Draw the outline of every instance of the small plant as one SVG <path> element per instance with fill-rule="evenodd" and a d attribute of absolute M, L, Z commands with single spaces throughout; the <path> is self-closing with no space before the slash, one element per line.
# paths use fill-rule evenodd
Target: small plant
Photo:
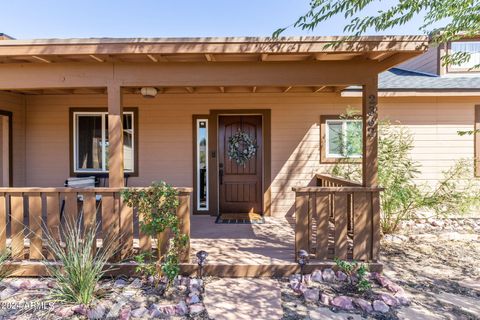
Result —
<path fill-rule="evenodd" d="M 169 240 L 167 251 L 164 254 L 160 245 L 158 245 L 159 266 L 158 271 L 161 275 L 166 276 L 170 284 L 180 272 L 179 257 L 188 242 L 188 236 L 180 233 L 180 222 L 176 212 L 179 204 L 178 199 L 178 194 L 174 187 L 162 181 L 158 182 L 154 182 L 149 188 L 141 189 L 126 188 L 122 193 L 123 198 L 129 206 L 138 208 L 138 214 L 144 216 L 140 226 L 143 232 L 153 237 L 158 236 L 163 232 L 170 232 L 171 236 Z M 161 242 L 159 236 L 159 244 Z"/>
<path fill-rule="evenodd" d="M 10 267 L 6 266 L 6 264 L 10 258 L 10 251 L 9 251 L 6 249 L 2 251 L 0 251 L 0 281 L 7 277 L 12 271 Z"/>
<path fill-rule="evenodd" d="M 49 250 L 53 255 L 55 261 L 61 263 L 62 268 L 54 267 L 45 260 L 45 264 L 50 274 L 56 281 L 56 286 L 50 290 L 49 298 L 52 302 L 71 303 L 89 305 L 99 293 L 96 290 L 96 286 L 99 280 L 103 277 L 105 273 L 111 269 L 107 268 L 107 261 L 116 253 L 116 248 L 110 232 L 103 238 L 103 244 L 101 248 L 96 248 L 96 235 L 99 225 L 83 228 L 82 223 L 81 217 L 78 222 L 66 221 L 64 225 L 60 225 L 60 234 L 62 241 L 55 239 L 45 227 L 46 241 Z"/>
<path fill-rule="evenodd" d="M 151 252 L 143 252 L 137 255 L 134 258 L 137 265 L 134 271 L 140 274 L 145 278 L 152 277 L 156 278 L 157 270 L 155 258 Z M 156 281 L 155 285 L 159 284 Z"/>
<path fill-rule="evenodd" d="M 348 285 L 356 291 L 362 293 L 367 291 L 371 289 L 371 284 L 367 278 L 366 280 L 366 275 L 368 271 L 367 265 L 353 261 L 354 262 L 350 262 L 336 258 L 335 257 L 335 262 L 338 268 L 347 275 L 347 281 Z"/>

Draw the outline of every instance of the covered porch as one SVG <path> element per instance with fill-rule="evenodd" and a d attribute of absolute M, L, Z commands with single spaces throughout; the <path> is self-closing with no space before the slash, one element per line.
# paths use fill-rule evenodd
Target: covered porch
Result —
<path fill-rule="evenodd" d="M 312 264 L 329 265 L 334 257 L 361 260 L 375 264 L 378 258 L 379 228 L 379 189 L 377 179 L 377 74 L 426 50 L 426 39 L 422 37 L 364 37 L 356 39 L 326 38 L 262 39 L 81 39 L 28 42 L 8 39 L 0 43 L 0 88 L 2 95 L 0 110 L 10 112 L 13 141 L 8 170 L 2 172 L 13 177 L 0 190 L 0 250 L 10 246 L 20 274 L 41 274 L 39 263 L 45 251 L 42 223 L 53 229 L 61 223 L 66 215 L 83 218 L 86 225 L 101 221 L 102 226 L 115 225 L 121 254 L 112 262 L 132 271 L 131 257 L 138 250 L 152 250 L 157 242 L 139 233 L 135 209 L 126 207 L 119 194 L 124 187 L 146 187 L 153 180 L 166 180 L 178 188 L 183 233 L 190 235 L 190 248 L 182 258 L 184 272 L 194 272 L 196 268 L 194 255 L 199 250 L 210 252 L 208 273 L 224 275 L 268 275 L 295 272 L 295 253 L 304 248 L 311 254 Z M 221 116 L 248 116 L 260 116 L 263 141 L 262 158 L 258 163 L 262 170 L 258 177 L 256 210 L 267 218 L 263 225 L 214 224 L 214 217 L 222 212 L 220 189 L 222 178 L 218 159 Z M 363 121 L 363 180 L 360 184 L 317 175 L 314 134 L 321 114 L 339 111 L 341 90 L 348 86 L 361 86 L 364 94 L 360 103 Z M 103 142 L 108 136 L 108 152 L 103 151 L 102 175 L 107 177 L 102 187 L 78 189 L 61 186 L 65 178 L 90 174 L 75 172 L 75 152 L 68 151 L 76 134 L 68 130 L 72 112 L 87 112 L 95 108 L 103 115 Z M 204 118 L 210 123 L 208 161 L 208 210 L 199 207 L 198 165 L 195 161 L 196 143 L 194 122 Z M 124 116 L 126 112 L 138 113 L 134 122 L 139 131 L 133 140 L 138 152 L 126 159 L 124 138 L 127 127 Z M 23 152 L 21 146 L 22 132 L 18 128 L 22 113 L 24 118 Z M 145 98 L 144 89 L 154 89 L 156 94 L 150 99 Z M 340 41 L 337 46 L 327 46 L 331 41 Z M 126 168 L 128 161 L 133 161 L 129 172 Z M 81 206 L 77 204 L 79 195 L 83 196 Z M 102 231 L 98 236 L 99 245 L 102 239 Z"/>

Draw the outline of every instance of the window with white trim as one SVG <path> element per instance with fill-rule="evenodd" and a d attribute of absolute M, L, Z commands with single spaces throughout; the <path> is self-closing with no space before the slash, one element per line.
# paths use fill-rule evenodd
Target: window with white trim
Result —
<path fill-rule="evenodd" d="M 73 112 L 73 167 L 75 173 L 104 173 L 108 172 L 108 154 L 109 150 L 108 133 L 108 112 L 85 111 L 87 112 Z M 134 171 L 135 152 L 134 154 L 135 144 L 134 112 L 124 112 L 123 119 L 124 171 L 130 173 Z"/>
<path fill-rule="evenodd" d="M 326 127 L 325 134 L 325 152 L 327 158 L 360 158 L 362 155 L 362 121 L 355 119 L 334 119 L 334 120 L 325 120 Z"/>
<path fill-rule="evenodd" d="M 196 150 L 197 186 L 196 190 L 197 194 L 197 210 L 202 211 L 209 210 L 208 191 L 208 123 L 208 119 L 197 119 L 196 124 L 196 135 L 197 139 L 196 144 Z"/>
<path fill-rule="evenodd" d="M 456 41 L 450 43 L 450 50 L 452 54 L 458 52 L 465 52 L 470 54 L 470 57 L 465 61 L 457 65 L 450 65 L 449 69 L 453 71 L 469 71 L 473 68 L 480 65 L 480 41 Z M 473 69 L 478 71 L 477 68 Z"/>

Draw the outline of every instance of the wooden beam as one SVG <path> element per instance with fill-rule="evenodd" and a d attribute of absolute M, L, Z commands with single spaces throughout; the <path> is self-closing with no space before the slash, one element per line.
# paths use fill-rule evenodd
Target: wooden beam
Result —
<path fill-rule="evenodd" d="M 363 85 L 362 108 L 363 136 L 363 156 L 362 160 L 363 174 L 363 178 L 362 183 L 364 187 L 378 187 L 378 112 L 377 108 L 378 100 L 378 77 L 376 76 L 370 79 L 370 81 Z"/>
<path fill-rule="evenodd" d="M 47 63 L 51 63 L 51 61 L 41 57 L 33 55 L 32 57 L 31 55 L 32 58 L 41 62 Z"/>
<path fill-rule="evenodd" d="M 147 57 L 153 62 L 157 63 L 158 61 L 158 59 L 151 54 L 147 54 Z"/>
<path fill-rule="evenodd" d="M 208 62 L 215 62 L 216 60 L 215 56 L 212 54 L 205 54 L 205 57 Z"/>
<path fill-rule="evenodd" d="M 89 56 L 94 60 L 98 62 L 104 62 L 104 60 L 96 56 L 97 55 L 90 54 Z"/>
<path fill-rule="evenodd" d="M 109 156 L 108 160 L 109 170 L 109 187 L 124 187 L 124 162 L 123 139 L 123 111 L 121 90 L 120 85 L 112 84 L 108 86 L 108 126 L 109 148 Z"/>

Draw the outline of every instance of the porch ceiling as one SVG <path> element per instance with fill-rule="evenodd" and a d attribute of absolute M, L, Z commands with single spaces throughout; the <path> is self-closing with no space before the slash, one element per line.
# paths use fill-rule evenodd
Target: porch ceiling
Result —
<path fill-rule="evenodd" d="M 0 63 L 4 64 L 15 63 L 35 63 L 39 64 L 80 62 L 87 63 L 154 63 L 177 62 L 227 62 L 332 61 L 364 60 L 381 62 L 390 59 L 393 65 L 419 54 L 426 50 L 428 42 L 427 36 L 365 36 L 363 37 L 291 37 L 277 39 L 252 37 L 238 38 L 141 38 L 115 39 L 111 38 L 89 39 L 48 39 L 26 40 L 0 40 Z M 339 42 L 337 46 L 328 45 L 334 42 Z M 392 59 L 394 56 L 401 59 Z"/>

